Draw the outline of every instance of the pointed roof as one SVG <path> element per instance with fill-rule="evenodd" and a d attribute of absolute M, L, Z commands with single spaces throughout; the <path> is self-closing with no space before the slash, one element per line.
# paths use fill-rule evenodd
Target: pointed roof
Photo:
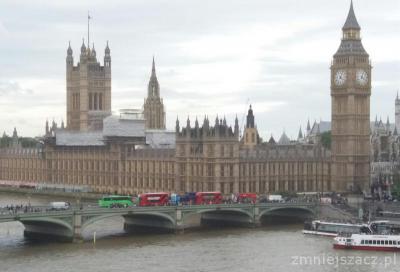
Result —
<path fill-rule="evenodd" d="M 108 55 L 110 54 L 109 41 L 107 40 L 105 51 L 105 54 Z"/>
<path fill-rule="evenodd" d="M 355 29 L 359 30 L 361 29 L 356 18 L 355 13 L 353 7 L 353 2 L 351 1 L 350 9 L 345 23 L 342 29 L 345 30 L 351 29 Z"/>
<path fill-rule="evenodd" d="M 310 122 L 308 118 L 307 127 L 307 131 L 310 131 L 311 129 Z"/>
<path fill-rule="evenodd" d="M 271 136 L 268 142 L 270 144 L 275 144 L 276 142 L 272 134 L 271 135 Z"/>
<path fill-rule="evenodd" d="M 298 135 L 298 139 L 302 139 L 303 137 L 303 133 L 302 132 L 301 125 L 299 131 Z"/>
<path fill-rule="evenodd" d="M 152 76 L 156 77 L 155 62 L 154 56 L 153 54 L 152 68 L 152 75 L 151 73 Z"/>
<path fill-rule="evenodd" d="M 317 133 L 315 134 L 319 135 L 320 133 L 320 125 L 318 122 L 317 127 Z"/>
<path fill-rule="evenodd" d="M 18 134 L 16 128 L 17 127 L 14 127 L 13 134 L 13 138 L 18 138 Z"/>
<path fill-rule="evenodd" d="M 283 132 L 278 142 L 278 144 L 283 145 L 285 145 L 290 144 L 290 140 L 288 136 L 287 136 L 285 132 Z"/>
<path fill-rule="evenodd" d="M 153 55 L 152 63 L 152 67 L 151 76 L 148 85 L 148 97 L 159 97 L 160 95 L 160 88 L 156 74 L 155 63 L 155 59 Z"/>
<path fill-rule="evenodd" d="M 67 53 L 68 55 L 72 55 L 73 53 L 71 46 L 71 44 L 69 40 L 68 50 L 67 48 Z"/>
<path fill-rule="evenodd" d="M 397 137 L 398 134 L 396 125 L 394 129 L 393 135 L 396 135 Z"/>

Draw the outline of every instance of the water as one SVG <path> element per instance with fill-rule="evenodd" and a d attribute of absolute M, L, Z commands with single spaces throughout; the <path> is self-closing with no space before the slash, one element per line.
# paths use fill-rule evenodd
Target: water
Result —
<path fill-rule="evenodd" d="M 235 271 L 333 271 L 399 271 L 400 255 L 393 253 L 333 250 L 331 238 L 306 236 L 301 233 L 302 225 L 285 225 L 271 226 L 254 229 L 241 228 L 205 229 L 194 231 L 187 231 L 183 234 L 154 234 L 128 235 L 122 230 L 123 222 L 122 218 L 116 217 L 100 221 L 88 227 L 84 232 L 85 242 L 80 244 L 50 242 L 39 243 L 26 240 L 23 236 L 23 225 L 17 222 L 0 223 L 0 271 L 34 272 L 39 271 L 72 271 L 98 272 L 123 271 L 161 271 L 165 272 L 212 271 L 230 272 Z M 25 204 L 29 201 L 26 196 L 6 194 L 0 193 L 0 206 L 8 204 Z M 31 196 L 30 201 L 32 205 L 42 205 L 52 201 L 62 201 L 66 199 Z M 92 242 L 93 231 L 98 235 L 96 245 Z"/>

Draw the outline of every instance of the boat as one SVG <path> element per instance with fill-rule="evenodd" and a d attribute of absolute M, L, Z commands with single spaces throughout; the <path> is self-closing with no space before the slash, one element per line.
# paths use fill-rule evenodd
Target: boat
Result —
<path fill-rule="evenodd" d="M 375 220 L 377 221 L 373 221 L 369 224 L 372 231 L 372 233 L 376 234 L 387 235 L 400 235 L 400 222 L 396 221 L 382 220 Z"/>
<path fill-rule="evenodd" d="M 336 222 L 332 222 L 319 220 L 314 220 L 311 222 L 306 222 L 303 230 L 303 234 L 307 234 L 327 236 L 336 237 L 340 233 L 348 233 L 353 234 L 362 233 L 372 233 L 371 227 L 367 224 L 349 223 Z"/>
<path fill-rule="evenodd" d="M 333 247 L 336 249 L 348 249 L 361 250 L 384 251 L 400 251 L 400 235 L 382 235 L 360 234 L 351 234 L 350 236 L 342 235 L 335 237 Z"/>

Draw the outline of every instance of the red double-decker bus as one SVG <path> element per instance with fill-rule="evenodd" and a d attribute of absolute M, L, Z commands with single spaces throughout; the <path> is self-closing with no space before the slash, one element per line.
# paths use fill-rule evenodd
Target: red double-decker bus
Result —
<path fill-rule="evenodd" d="M 213 204 L 221 204 L 222 202 L 222 194 L 219 192 L 196 192 L 195 199 L 195 203 L 196 205 Z"/>
<path fill-rule="evenodd" d="M 140 195 L 139 198 L 139 206 L 164 206 L 169 204 L 169 194 L 164 192 L 159 192 L 161 193 L 145 193 Z"/>
<path fill-rule="evenodd" d="M 255 204 L 257 200 L 257 194 L 253 193 L 241 193 L 238 195 L 237 202 L 242 203 L 250 204 Z"/>

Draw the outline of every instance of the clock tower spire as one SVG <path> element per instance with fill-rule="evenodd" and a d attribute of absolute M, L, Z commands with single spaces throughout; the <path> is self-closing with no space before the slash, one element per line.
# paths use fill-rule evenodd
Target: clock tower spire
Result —
<path fill-rule="evenodd" d="M 349 13 L 342 29 L 343 34 L 340 46 L 333 58 L 331 69 L 332 136 L 332 179 L 333 191 L 360 191 L 365 190 L 369 187 L 370 173 L 370 160 L 369 156 L 370 150 L 370 106 L 371 84 L 371 66 L 368 53 L 365 50 L 362 44 L 360 34 L 361 29 L 359 25 L 354 12 L 353 3 L 351 2 Z"/>

